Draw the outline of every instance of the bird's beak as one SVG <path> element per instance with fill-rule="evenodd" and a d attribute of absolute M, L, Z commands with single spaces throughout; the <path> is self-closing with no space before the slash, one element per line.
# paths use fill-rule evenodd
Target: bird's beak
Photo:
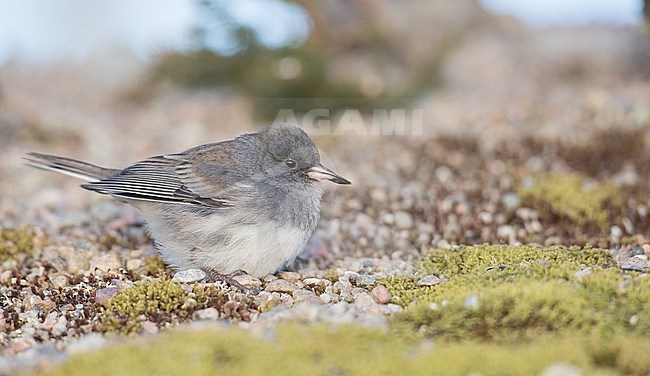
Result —
<path fill-rule="evenodd" d="M 343 184 L 347 185 L 352 183 L 345 178 L 333 172 L 333 171 L 319 163 L 317 165 L 306 170 L 307 174 L 310 179 L 318 181 L 327 180 L 331 181 L 338 184 Z"/>

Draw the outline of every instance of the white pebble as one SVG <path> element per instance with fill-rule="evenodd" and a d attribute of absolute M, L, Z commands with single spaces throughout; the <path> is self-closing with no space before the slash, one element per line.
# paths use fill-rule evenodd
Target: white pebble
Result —
<path fill-rule="evenodd" d="M 179 283 L 191 283 L 203 280 L 207 277 L 207 274 L 203 271 L 199 269 L 189 269 L 187 270 L 179 271 L 173 276 L 172 281 Z"/>

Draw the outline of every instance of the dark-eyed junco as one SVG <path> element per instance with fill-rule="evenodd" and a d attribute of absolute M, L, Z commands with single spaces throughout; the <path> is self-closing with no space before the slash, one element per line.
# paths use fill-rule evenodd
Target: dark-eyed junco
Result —
<path fill-rule="evenodd" d="M 135 206 L 143 216 L 164 260 L 172 266 L 181 269 L 199 268 L 214 274 L 227 274 L 241 270 L 258 277 L 274 272 L 294 259 L 302 250 L 315 229 L 319 218 L 322 189 L 318 182 L 326 179 L 338 184 L 350 184 L 350 182 L 322 165 L 317 147 L 307 134 L 299 128 L 287 125 L 273 125 L 257 133 L 244 134 L 232 140 L 198 146 L 181 153 L 153 157 L 133 164 L 122 170 L 104 168 L 72 159 L 28 152 L 27 163 L 35 167 L 54 171 L 86 180 L 83 188 L 112 196 Z"/>

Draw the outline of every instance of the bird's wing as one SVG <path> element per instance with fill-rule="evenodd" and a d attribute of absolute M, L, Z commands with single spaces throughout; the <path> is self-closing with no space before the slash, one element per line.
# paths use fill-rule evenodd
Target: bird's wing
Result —
<path fill-rule="evenodd" d="M 177 154 L 150 158 L 132 165 L 112 176 L 98 181 L 82 185 L 84 188 L 120 198 L 133 200 L 176 203 L 220 208 L 232 205 L 228 199 L 214 194 L 209 194 L 206 189 L 201 193 L 193 191 L 184 181 L 176 170 L 178 166 L 185 163 L 182 159 L 183 154 Z"/>
<path fill-rule="evenodd" d="M 237 154 L 234 141 L 225 141 L 217 143 L 204 145 L 191 149 L 180 155 L 168 156 L 178 160 L 175 171 L 186 188 L 191 191 L 203 197 L 224 197 L 231 201 L 235 201 L 248 195 L 252 186 L 250 179 L 251 172 L 238 166 L 234 158 Z"/>

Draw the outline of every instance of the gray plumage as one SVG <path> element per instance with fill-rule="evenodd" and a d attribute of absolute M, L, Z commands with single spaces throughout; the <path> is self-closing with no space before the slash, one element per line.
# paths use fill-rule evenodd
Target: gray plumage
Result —
<path fill-rule="evenodd" d="M 319 218 L 322 191 L 318 180 L 329 180 L 339 184 L 350 184 L 350 182 L 321 165 L 317 148 L 308 135 L 299 128 L 287 125 L 274 125 L 260 132 L 242 135 L 233 140 L 199 146 L 180 153 L 153 157 L 133 164 L 122 170 L 104 168 L 71 159 L 35 153 L 27 153 L 26 162 L 35 167 L 70 175 L 87 181 L 82 187 L 103 194 L 107 194 L 133 205 L 140 211 L 148 225 L 149 232 L 158 245 L 161 254 L 167 263 L 179 269 L 199 268 L 221 274 L 242 270 L 259 277 L 276 271 L 298 255 L 315 229 Z"/>

